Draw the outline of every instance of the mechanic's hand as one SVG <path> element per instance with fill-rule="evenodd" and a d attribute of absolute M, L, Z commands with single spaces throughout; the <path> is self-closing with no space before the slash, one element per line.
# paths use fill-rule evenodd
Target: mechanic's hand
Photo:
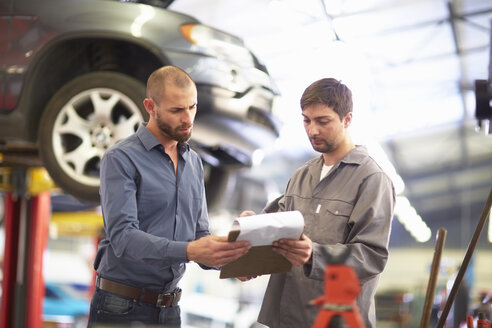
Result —
<path fill-rule="evenodd" d="M 220 267 L 242 256 L 248 252 L 251 247 L 250 243 L 246 241 L 242 241 L 228 242 L 226 236 L 221 237 L 217 236 L 209 235 L 188 243 L 186 251 L 187 259 L 190 261 L 194 261 L 210 267 Z"/>
<path fill-rule="evenodd" d="M 255 215 L 257 214 L 253 211 L 249 210 L 244 210 L 246 211 L 241 212 L 239 216 L 240 217 L 242 217 Z"/>
<path fill-rule="evenodd" d="M 310 263 L 312 259 L 312 242 L 304 233 L 299 240 L 289 239 L 281 239 L 277 241 L 273 242 L 273 246 L 272 249 L 276 252 L 284 256 L 290 262 L 295 266 L 300 266 L 306 263 Z"/>
<path fill-rule="evenodd" d="M 243 276 L 241 277 L 237 277 L 237 279 L 243 282 L 248 281 L 257 277 L 258 276 Z"/>

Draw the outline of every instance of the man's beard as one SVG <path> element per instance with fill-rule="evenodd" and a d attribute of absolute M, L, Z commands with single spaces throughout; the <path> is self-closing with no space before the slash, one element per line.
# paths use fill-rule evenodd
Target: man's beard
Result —
<path fill-rule="evenodd" d="M 333 151 L 336 149 L 336 145 L 334 143 L 330 143 L 325 140 L 321 139 L 316 139 L 314 140 L 322 141 L 322 144 L 318 145 L 314 145 L 313 143 L 313 139 L 310 138 L 310 141 L 314 150 L 321 153 L 328 153 Z"/>
<path fill-rule="evenodd" d="M 168 136 L 172 139 L 178 142 L 184 142 L 188 141 L 191 137 L 191 131 L 188 133 L 184 134 L 179 132 L 180 129 L 185 129 L 191 127 L 190 125 L 185 125 L 179 126 L 174 129 L 169 125 L 160 119 L 159 115 L 157 115 L 156 119 L 158 127 L 159 127 L 160 131 Z"/>

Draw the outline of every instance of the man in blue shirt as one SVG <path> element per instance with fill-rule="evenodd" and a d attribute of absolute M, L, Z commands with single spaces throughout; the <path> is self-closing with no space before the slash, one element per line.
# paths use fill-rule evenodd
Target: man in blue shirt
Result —
<path fill-rule="evenodd" d="M 194 261 L 204 268 L 219 267 L 245 254 L 251 246 L 246 242 L 228 243 L 225 237 L 212 236 L 209 232 L 202 163 L 200 158 L 187 143 L 190 137 L 197 108 L 197 89 L 190 76 L 182 70 L 173 66 L 165 66 L 152 73 L 147 81 L 147 94 L 143 104 L 150 116 L 148 123 L 143 123 L 135 134 L 118 143 L 106 152 L 101 162 L 101 204 L 106 236 L 100 243 L 94 265 L 98 275 L 95 292 L 91 304 L 89 327 L 95 324 L 129 324 L 133 322 L 170 327 L 180 327 L 180 310 L 178 304 L 181 292 L 177 284 L 184 274 L 186 261 Z"/>

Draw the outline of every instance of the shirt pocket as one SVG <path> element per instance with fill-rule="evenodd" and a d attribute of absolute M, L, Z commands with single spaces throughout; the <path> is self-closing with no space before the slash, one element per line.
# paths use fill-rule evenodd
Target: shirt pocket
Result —
<path fill-rule="evenodd" d="M 313 232 L 314 236 L 314 241 L 325 244 L 330 244 L 343 243 L 350 229 L 349 224 L 349 219 L 353 209 L 353 205 L 342 201 L 332 200 L 325 200 L 320 204 L 319 213 L 315 214 L 316 216 L 315 228 Z"/>

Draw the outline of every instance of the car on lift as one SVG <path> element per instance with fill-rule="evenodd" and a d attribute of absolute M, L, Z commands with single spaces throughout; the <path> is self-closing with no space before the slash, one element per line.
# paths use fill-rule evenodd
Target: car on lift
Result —
<path fill-rule="evenodd" d="M 182 68 L 194 79 L 198 90 L 198 111 L 190 144 L 201 156 L 205 165 L 207 196 L 210 206 L 218 199 L 226 184 L 231 170 L 252 165 L 254 152 L 273 142 L 279 135 L 279 121 L 272 113 L 273 104 L 278 92 L 266 68 L 240 38 L 202 23 L 193 17 L 168 9 L 172 1 L 158 0 L 8 0 L 0 2 L 0 150 L 3 155 L 3 166 L 21 161 L 29 154 L 46 168 L 53 180 L 61 189 L 83 201 L 99 202 L 99 164 L 105 150 L 135 131 L 139 123 L 148 118 L 142 102 L 145 96 L 145 82 L 151 72 L 164 65 L 174 65 Z"/>

